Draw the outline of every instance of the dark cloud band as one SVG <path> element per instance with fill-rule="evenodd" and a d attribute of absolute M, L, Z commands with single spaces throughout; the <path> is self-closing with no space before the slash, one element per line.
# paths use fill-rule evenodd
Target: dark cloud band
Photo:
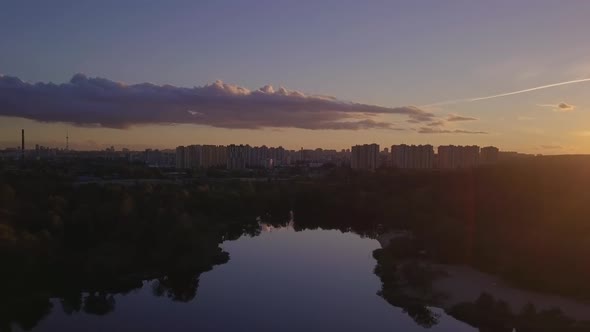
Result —
<path fill-rule="evenodd" d="M 372 117 L 382 114 L 394 114 L 406 116 L 415 123 L 430 122 L 435 118 L 433 114 L 413 106 L 396 107 L 392 108 L 342 101 L 332 97 L 311 95 L 282 88 L 275 90 L 271 85 L 255 90 L 251 90 L 219 81 L 200 87 L 188 88 L 147 83 L 127 85 L 102 78 L 90 78 L 77 73 L 68 83 L 61 84 L 45 83 L 27 83 L 15 77 L 0 76 L 0 115 L 20 117 L 47 122 L 65 122 L 77 125 L 119 128 L 145 124 L 175 124 L 190 123 L 225 128 L 241 128 L 288 127 L 310 129 L 344 129 L 351 130 L 376 128 L 385 129 L 401 129 L 388 122 L 375 121 Z"/>

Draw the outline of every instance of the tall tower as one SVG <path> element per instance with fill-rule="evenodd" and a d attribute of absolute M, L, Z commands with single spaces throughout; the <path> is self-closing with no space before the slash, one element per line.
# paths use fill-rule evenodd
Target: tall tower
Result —
<path fill-rule="evenodd" d="M 66 151 L 69 151 L 69 133 L 70 132 L 66 131 Z"/>
<path fill-rule="evenodd" d="M 24 160 L 25 152 L 25 136 L 24 129 L 21 129 L 21 159 Z"/>

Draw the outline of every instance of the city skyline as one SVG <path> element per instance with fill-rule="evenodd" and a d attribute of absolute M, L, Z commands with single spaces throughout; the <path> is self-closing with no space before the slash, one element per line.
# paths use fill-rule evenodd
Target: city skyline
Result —
<path fill-rule="evenodd" d="M 147 149 L 140 151 L 124 148 L 118 151 L 113 145 L 101 151 L 77 151 L 69 148 L 69 134 L 66 134 L 66 145 L 65 149 L 34 144 L 34 148 L 26 144 L 25 131 L 21 129 L 21 147 L 0 150 L 0 160 L 45 160 L 100 158 L 110 160 L 118 159 L 130 162 L 139 161 L 151 167 L 158 167 L 182 169 L 197 169 L 223 168 L 240 170 L 258 168 L 271 169 L 278 167 L 295 165 L 315 168 L 323 166 L 332 166 L 374 171 L 379 168 L 420 169 L 447 168 L 469 168 L 487 164 L 493 164 L 501 160 L 507 161 L 535 156 L 511 151 L 503 151 L 493 146 L 480 147 L 476 145 L 440 145 L 435 149 L 432 144 L 420 145 L 394 144 L 381 150 L 379 143 L 358 144 L 346 149 L 293 149 L 270 145 L 254 146 L 246 144 L 215 145 L 201 144 L 181 145 L 173 149 Z"/>
<path fill-rule="evenodd" d="M 467 168 L 494 164 L 499 161 L 511 161 L 535 156 L 509 151 L 501 151 L 495 146 L 480 147 L 476 145 L 440 145 L 435 149 L 433 145 L 417 145 L 395 144 L 381 149 L 377 143 L 354 145 L 347 149 L 338 150 L 334 149 L 286 149 L 281 146 L 253 146 L 246 144 L 214 145 L 200 144 L 182 145 L 172 149 L 146 149 L 142 151 L 135 151 L 124 148 L 118 151 L 113 145 L 101 151 L 79 151 L 68 149 L 69 135 L 66 135 L 66 149 L 48 147 L 37 144 L 27 149 L 24 129 L 21 129 L 21 148 L 16 148 L 0 150 L 0 160 L 19 160 L 23 163 L 28 160 L 48 160 L 96 158 L 106 160 L 114 160 L 143 163 L 150 167 L 176 168 L 178 170 L 224 168 L 229 170 L 266 169 L 272 170 L 277 167 L 289 167 L 293 166 L 310 168 L 327 167 L 349 167 L 353 169 L 373 171 L 379 168 L 418 169 L 446 169 Z"/>
<path fill-rule="evenodd" d="M 585 32 L 589 27 L 584 15 L 590 4 L 563 4 L 551 1 L 520 2 L 500 1 L 493 5 L 450 0 L 445 5 L 404 1 L 374 5 L 336 2 L 284 4 L 263 1 L 251 6 L 236 2 L 221 4 L 200 4 L 178 1 L 167 5 L 135 2 L 59 6 L 59 2 L 33 7 L 12 2 L 0 14 L 0 45 L 4 51 L 0 66 L 0 148 L 19 146 L 19 129 L 26 129 L 30 144 L 63 147 L 68 133 L 72 150 L 100 150 L 110 146 L 140 150 L 147 148 L 172 149 L 177 145 L 242 143 L 253 145 L 275 144 L 292 149 L 321 147 L 338 150 L 361 143 L 393 144 L 478 145 L 536 154 L 590 153 L 589 103 L 586 92 L 589 86 L 590 68 Z M 39 24 L 22 25 L 22 18 Z"/>
<path fill-rule="evenodd" d="M 139 152 L 151 150 L 174 151 L 180 147 L 201 146 L 217 146 L 221 147 L 234 146 L 239 146 L 277 148 L 281 148 L 291 152 L 322 150 L 326 151 L 349 152 L 356 146 L 363 145 L 370 145 L 385 146 L 378 152 L 388 152 L 389 148 L 396 146 L 427 147 L 436 148 L 444 146 L 456 146 L 461 147 L 464 145 L 447 144 L 434 145 L 429 143 L 421 144 L 412 144 L 408 145 L 404 143 L 398 143 L 380 144 L 373 142 L 364 142 L 340 148 L 334 148 L 318 146 L 306 147 L 292 147 L 280 145 L 264 144 L 254 144 L 235 142 L 227 144 L 209 144 L 194 142 L 186 144 L 178 145 L 174 147 L 166 147 L 162 148 L 151 146 L 142 146 L 135 149 L 125 145 L 110 145 L 104 144 L 100 147 L 96 146 L 95 148 L 85 149 L 70 148 L 69 132 L 67 132 L 62 146 L 59 142 L 52 145 L 42 144 L 36 141 L 31 142 L 27 139 L 25 145 L 25 129 L 19 129 L 19 135 L 21 142 L 16 145 L 12 145 L 0 148 L 7 150 L 13 149 L 18 151 L 23 150 L 23 146 L 25 151 L 32 151 L 40 148 L 61 151 L 83 152 L 104 151 L 132 151 Z M 503 152 L 520 152 L 516 151 L 503 150 Z M 491 147 L 495 148 L 497 147 L 487 145 L 482 147 Z"/>

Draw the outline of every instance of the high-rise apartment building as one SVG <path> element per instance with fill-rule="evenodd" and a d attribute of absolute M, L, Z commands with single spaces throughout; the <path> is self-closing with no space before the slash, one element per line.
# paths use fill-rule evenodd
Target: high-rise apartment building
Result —
<path fill-rule="evenodd" d="M 498 161 L 499 155 L 499 149 L 495 147 L 491 146 L 489 146 L 481 148 L 480 153 L 480 162 L 483 164 L 490 164 L 495 163 Z"/>
<path fill-rule="evenodd" d="M 438 146 L 438 168 L 465 168 L 477 166 L 479 163 L 479 153 L 480 148 L 474 145 L 472 146 L 459 146 L 450 145 L 446 146 Z"/>
<path fill-rule="evenodd" d="M 143 161 L 147 164 L 151 166 L 162 167 L 171 167 L 175 165 L 175 158 L 176 154 L 168 150 L 146 149 L 143 153 L 136 158 Z M 131 151 L 125 151 L 125 148 L 122 152 L 127 154 L 129 160 L 134 160 L 134 157 Z"/>
<path fill-rule="evenodd" d="M 198 167 L 199 163 L 200 163 L 201 147 L 200 145 L 190 145 L 185 148 L 185 153 L 184 168 L 189 169 Z"/>
<path fill-rule="evenodd" d="M 185 149 L 187 149 L 183 146 L 178 146 L 176 149 L 176 158 L 175 156 L 176 167 L 177 169 L 181 169 L 185 168 Z"/>
<path fill-rule="evenodd" d="M 200 153 L 198 167 L 203 168 L 208 168 L 215 167 L 226 166 L 227 162 L 227 148 L 224 146 L 208 145 L 204 145 L 200 147 Z"/>
<path fill-rule="evenodd" d="M 379 153 L 380 149 L 378 144 L 365 144 L 363 145 L 357 145 L 352 147 L 351 152 L 351 168 L 356 169 L 370 170 L 374 170 L 378 167 L 379 163 Z"/>
<path fill-rule="evenodd" d="M 236 145 L 232 144 L 232 145 L 227 146 L 227 169 L 245 169 L 249 155 L 250 146 L 246 145 Z"/>
<path fill-rule="evenodd" d="M 228 156 L 227 147 L 223 146 L 209 145 L 190 145 L 188 146 L 180 146 L 176 148 L 176 168 L 181 168 L 185 169 L 194 168 L 206 168 L 226 166 Z"/>
<path fill-rule="evenodd" d="M 391 148 L 391 152 L 392 166 L 394 167 L 408 169 L 428 169 L 433 167 L 434 163 L 434 150 L 432 145 L 407 145 L 403 144 L 401 145 L 393 145 Z"/>

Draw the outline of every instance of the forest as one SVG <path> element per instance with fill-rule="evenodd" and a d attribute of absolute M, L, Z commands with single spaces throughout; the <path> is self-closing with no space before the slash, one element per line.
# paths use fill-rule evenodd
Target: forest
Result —
<path fill-rule="evenodd" d="M 335 167 L 323 177 L 294 176 L 288 179 L 269 178 L 264 181 L 242 181 L 234 179 L 215 181 L 199 178 L 177 184 L 78 184 L 72 170 L 88 168 L 74 164 L 57 167 L 34 165 L 20 170 L 4 166 L 0 172 L 0 258 L 3 263 L 0 288 L 5 295 L 1 303 L 0 327 L 6 328 L 16 318 L 24 329 L 50 311 L 49 297 L 61 298 L 64 310 L 105 313 L 114 308 L 113 294 L 141 287 L 143 280 L 158 280 L 153 294 L 187 302 L 196 295 L 199 274 L 231 259 L 218 247 L 221 242 L 246 234 L 257 235 L 259 221 L 283 224 L 293 212 L 296 229 L 336 229 L 371 236 L 393 229 L 411 230 L 416 239 L 401 251 L 384 251 L 376 255 L 384 294 L 388 294 L 386 266 L 388 257 L 420 255 L 437 262 L 469 265 L 500 276 L 520 287 L 585 299 L 590 299 L 590 266 L 584 263 L 590 252 L 590 165 L 590 158 L 581 156 L 535 158 L 514 162 L 467 169 L 424 171 L 381 169 L 370 173 Z M 140 178 L 161 178 L 161 174 L 138 165 L 99 168 L 101 177 L 115 173 Z M 417 305 L 415 316 L 429 320 Z"/>

